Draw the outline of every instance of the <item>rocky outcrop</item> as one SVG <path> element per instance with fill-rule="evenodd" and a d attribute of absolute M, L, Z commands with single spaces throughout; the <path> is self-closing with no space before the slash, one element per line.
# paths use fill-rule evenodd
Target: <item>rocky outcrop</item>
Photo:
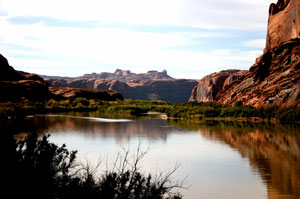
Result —
<path fill-rule="evenodd" d="M 251 105 L 256 107 L 269 106 L 287 107 L 289 106 L 300 107 L 300 37 L 300 0 L 279 0 L 276 5 L 271 3 L 266 46 L 263 55 L 257 58 L 256 62 L 248 71 L 231 83 L 227 82 L 221 90 L 217 91 L 215 99 L 217 102 L 225 104 L 232 104 L 239 100 L 245 105 Z M 206 98 L 201 96 L 196 89 L 193 99 L 198 100 L 206 100 Z M 201 92 L 205 95 L 207 93 Z"/>
<path fill-rule="evenodd" d="M 95 74 L 97 73 L 82 76 L 77 78 L 55 79 L 45 79 L 50 85 L 57 86 L 65 86 L 75 88 L 101 89 L 104 90 L 114 90 L 119 92 L 123 94 L 124 98 L 147 100 L 159 100 L 179 102 L 184 102 L 188 101 L 192 90 L 197 84 L 197 81 L 193 80 L 178 79 L 174 79 L 167 75 L 167 71 L 158 72 L 156 71 L 149 71 L 146 73 L 136 74 L 126 70 L 120 70 L 116 69 L 115 73 L 105 73 Z"/>
<path fill-rule="evenodd" d="M 300 38 L 300 0 L 278 0 L 277 4 L 271 3 L 269 11 L 269 18 L 266 44 L 265 53 L 269 51 L 274 48 L 279 47 L 283 43 L 296 38 Z"/>
<path fill-rule="evenodd" d="M 123 100 L 123 95 L 115 91 L 109 90 L 111 91 L 105 90 L 85 89 L 74 88 L 66 87 L 54 87 L 50 86 L 49 89 L 50 92 L 55 95 L 56 98 L 64 99 L 68 99 L 72 98 L 73 99 L 79 97 L 81 97 L 89 99 L 98 99 L 106 101 L 114 101 L 118 99 Z"/>
<path fill-rule="evenodd" d="M 1 93 L 0 97 L 0 101 L 16 101 L 20 100 L 20 98 L 24 97 L 28 99 L 35 100 L 43 100 L 49 98 L 51 94 L 48 90 L 48 83 L 41 78 L 36 75 L 14 70 L 9 64 L 6 58 L 0 55 L 0 89 Z"/>
<path fill-rule="evenodd" d="M 18 101 L 23 97 L 30 100 L 35 101 L 41 101 L 52 98 L 59 99 L 82 97 L 90 99 L 96 99 L 113 101 L 117 99 L 123 99 L 123 95 L 115 91 L 96 90 L 80 89 L 57 87 L 49 87 L 48 83 L 41 78 L 37 75 L 28 73 L 21 71 L 16 71 L 13 67 L 9 66 L 7 59 L 0 54 L 0 101 Z"/>
<path fill-rule="evenodd" d="M 10 66 L 9 65 L 8 61 L 5 57 L 0 54 L 0 80 L 3 81 L 17 81 L 21 79 L 21 76 Z"/>
<path fill-rule="evenodd" d="M 254 64 L 243 78 L 238 81 L 234 82 L 223 89 L 217 96 L 217 101 L 221 103 L 232 104 L 236 101 L 242 101 L 244 105 L 251 105 L 256 107 L 265 106 L 291 106 L 300 107 L 300 43 L 300 39 L 295 39 L 283 44 L 258 58 L 255 64 Z"/>
<path fill-rule="evenodd" d="M 215 100 L 217 93 L 221 91 L 224 87 L 232 83 L 232 82 L 240 80 L 247 71 L 241 70 L 225 70 L 219 72 L 208 75 L 204 77 L 199 81 L 197 86 L 193 88 L 191 96 L 189 100 L 190 101 L 206 102 Z"/>

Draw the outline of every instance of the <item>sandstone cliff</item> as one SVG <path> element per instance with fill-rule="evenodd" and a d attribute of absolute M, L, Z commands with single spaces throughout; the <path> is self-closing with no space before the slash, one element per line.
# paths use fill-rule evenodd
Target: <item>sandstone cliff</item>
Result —
<path fill-rule="evenodd" d="M 221 103 L 231 104 L 238 100 L 243 102 L 244 105 L 252 105 L 256 107 L 265 106 L 291 106 L 300 107 L 300 43 L 300 39 L 293 39 L 266 53 L 256 60 L 256 64 L 254 64 L 243 78 L 238 81 L 234 82 L 223 89 L 217 96 L 217 101 Z"/>
<path fill-rule="evenodd" d="M 300 0 L 279 0 L 275 5 L 274 3 L 270 5 L 269 14 L 268 28 L 267 35 L 265 52 L 267 52 L 274 48 L 278 47 L 283 43 L 296 38 L 300 38 Z"/>
<path fill-rule="evenodd" d="M 241 70 L 226 70 L 208 75 L 204 77 L 199 81 L 197 86 L 193 88 L 191 96 L 189 100 L 190 101 L 206 102 L 215 100 L 217 93 L 221 91 L 224 87 L 233 82 L 241 79 L 242 77 L 246 72 L 247 71 Z"/>
<path fill-rule="evenodd" d="M 241 101 L 245 105 L 251 105 L 256 107 L 267 106 L 275 106 L 284 107 L 291 106 L 300 107 L 300 42 L 300 0 L 280 0 L 275 4 L 271 4 L 269 12 L 269 20 L 266 45 L 263 55 L 256 59 L 256 63 L 252 66 L 248 72 L 245 72 L 234 81 L 226 83 L 222 89 L 210 89 L 212 90 L 216 90 L 215 100 L 220 103 L 228 104 L 232 104 L 236 101 Z M 214 99 L 211 94 L 214 92 L 209 92 L 199 85 L 197 89 L 195 89 L 191 98 L 192 100 L 203 101 Z M 207 80 L 202 83 L 206 85 L 209 80 Z M 210 78 L 214 78 L 213 74 Z"/>
<path fill-rule="evenodd" d="M 197 85 L 197 81 L 193 80 L 178 79 L 174 79 L 167 74 L 167 71 L 158 72 L 156 71 L 149 71 L 146 73 L 139 73 L 141 74 L 132 73 L 127 70 L 121 70 L 117 69 L 114 73 L 108 73 L 104 72 L 99 74 L 94 73 L 85 75 L 77 78 L 53 79 L 45 79 L 50 85 L 55 86 L 63 86 L 77 88 L 99 89 L 106 90 L 114 90 L 119 92 L 123 94 L 124 98 L 147 100 L 161 100 L 179 102 L 185 102 L 189 99 L 192 89 Z"/>

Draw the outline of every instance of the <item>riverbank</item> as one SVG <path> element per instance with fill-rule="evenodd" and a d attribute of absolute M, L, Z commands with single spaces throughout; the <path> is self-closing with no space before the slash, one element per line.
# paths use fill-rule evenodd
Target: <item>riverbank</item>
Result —
<path fill-rule="evenodd" d="M 167 102 L 159 100 L 145 101 L 147 100 L 131 100 L 131 99 L 112 101 L 90 100 L 83 98 L 76 98 L 72 100 L 63 100 L 57 101 L 53 99 L 43 102 L 30 102 L 29 100 L 25 99 L 17 103 L 8 102 L 4 103 L 0 103 L 0 118 L 3 120 L 17 118 L 23 118 L 31 114 L 66 112 L 82 112 L 99 111 L 105 113 L 136 115 L 146 114 L 161 113 L 161 119 L 173 119 L 210 120 L 233 120 L 240 121 L 263 122 L 300 122 L 300 110 L 294 107 L 280 108 L 276 107 L 258 108 L 250 106 L 241 106 L 238 102 L 234 106 L 218 104 L 213 102 L 201 103 L 191 102 L 193 103 L 179 103 Z"/>
<path fill-rule="evenodd" d="M 275 118 L 269 118 L 251 117 L 214 117 L 200 117 L 192 118 L 178 117 L 180 118 L 169 117 L 168 115 L 164 114 L 159 114 L 159 117 L 164 120 L 188 120 L 197 121 L 201 120 L 203 121 L 207 120 L 224 121 L 231 121 L 248 122 L 258 122 L 273 123 L 277 123 L 281 121 Z M 293 121 L 296 123 L 300 123 L 300 121 Z"/>

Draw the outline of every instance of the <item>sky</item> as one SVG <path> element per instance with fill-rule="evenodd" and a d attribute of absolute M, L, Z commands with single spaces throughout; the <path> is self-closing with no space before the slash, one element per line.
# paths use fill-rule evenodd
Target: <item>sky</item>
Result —
<path fill-rule="evenodd" d="M 268 10 L 270 3 L 276 3 L 276 0 L 156 0 L 19 0 L 0 0 L 0 53 L 7 58 L 11 66 L 18 70 L 45 75 L 68 76 L 72 77 L 94 72 L 113 72 L 117 69 L 128 70 L 137 73 L 142 73 L 152 70 L 162 71 L 167 70 L 170 76 L 177 78 L 199 79 L 205 75 L 222 70 L 231 69 L 248 69 L 263 52 L 267 30 Z"/>

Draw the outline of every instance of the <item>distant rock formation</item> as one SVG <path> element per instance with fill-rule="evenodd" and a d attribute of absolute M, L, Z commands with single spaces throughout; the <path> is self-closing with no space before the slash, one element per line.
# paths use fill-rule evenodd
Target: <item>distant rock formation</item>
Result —
<path fill-rule="evenodd" d="M 245 72 L 234 81 L 225 83 L 224 82 L 223 89 L 210 89 L 218 92 L 215 96 L 215 101 L 225 104 L 233 104 L 237 101 L 241 101 L 245 105 L 251 105 L 256 107 L 267 106 L 272 106 L 285 107 L 289 106 L 300 107 L 300 23 L 300 0 L 279 0 L 276 5 L 271 3 L 266 46 L 263 55 L 256 59 L 256 63 L 251 67 L 249 71 Z M 207 91 L 200 87 L 194 91 L 191 99 L 197 101 L 210 100 L 215 92 L 207 92 L 207 97 L 205 97 L 205 92 Z M 213 78 L 214 74 L 209 77 Z M 208 82 L 209 78 L 205 81 Z"/>
<path fill-rule="evenodd" d="M 176 79 L 173 78 L 168 75 L 166 70 L 161 72 L 153 71 L 149 71 L 146 73 L 135 74 L 128 70 L 122 70 L 118 69 L 113 73 L 103 72 L 99 74 L 94 73 L 75 78 L 55 79 L 45 79 L 50 85 L 55 86 L 63 86 L 77 88 L 99 89 L 110 90 L 114 90 L 119 92 L 123 94 L 124 98 L 147 100 L 161 100 L 179 102 L 187 102 L 190 96 L 192 89 L 197 85 L 197 81 L 194 80 Z"/>
<path fill-rule="evenodd" d="M 83 79 L 97 79 L 116 80 L 125 81 L 136 80 L 155 79 L 174 79 L 168 75 L 166 70 L 161 71 L 163 72 L 153 71 L 149 71 L 146 73 L 141 73 L 139 74 L 133 73 L 129 70 L 125 70 L 115 69 L 117 70 L 113 73 L 103 72 L 99 74 L 95 73 L 90 74 L 86 74 L 81 77 L 77 77 Z"/>
<path fill-rule="evenodd" d="M 108 100 L 113 101 L 117 99 L 123 99 L 123 96 L 119 93 L 115 91 L 94 90 L 82 89 L 67 88 L 59 87 L 49 87 L 48 83 L 41 78 L 37 75 L 28 73 L 21 71 L 16 71 L 13 67 L 9 66 L 7 59 L 0 54 L 0 101 L 19 101 L 23 97 L 27 99 L 35 101 L 35 100 L 40 101 L 46 100 L 51 98 L 60 99 L 81 97 L 104 100 Z"/>
<path fill-rule="evenodd" d="M 189 100 L 190 102 L 195 101 L 202 102 L 206 102 L 215 100 L 217 93 L 221 91 L 224 87 L 233 82 L 242 78 L 242 76 L 247 72 L 243 70 L 224 70 L 219 72 L 208 75 L 204 77 L 199 81 L 197 86 L 193 88 L 191 96 Z"/>

